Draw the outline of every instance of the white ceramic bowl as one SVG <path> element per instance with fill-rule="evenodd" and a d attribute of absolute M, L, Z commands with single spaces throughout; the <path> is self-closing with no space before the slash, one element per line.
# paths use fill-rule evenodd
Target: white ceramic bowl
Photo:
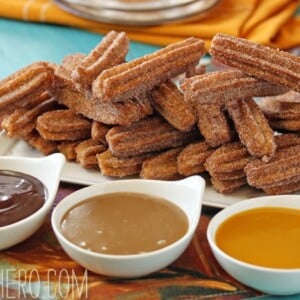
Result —
<path fill-rule="evenodd" d="M 55 198 L 59 182 L 60 175 L 65 159 L 62 154 L 57 153 L 45 157 L 39 158 L 15 157 L 0 156 L 0 168 L 3 170 L 10 170 L 25 173 L 35 177 L 41 181 L 45 186 L 47 190 L 47 197 L 45 202 L 41 208 L 26 218 L 9 225 L 0 227 L 0 250 L 10 247 L 26 239 L 39 229 L 47 215 L 49 213 Z"/>
<path fill-rule="evenodd" d="M 137 180 L 123 180 L 111 182 L 106 182 L 84 188 L 69 195 L 58 204 L 54 210 L 52 216 L 52 227 L 62 247 L 69 256 L 81 265 L 91 271 L 105 275 L 124 278 L 139 277 L 161 269 L 170 264 L 180 256 L 186 248 L 191 240 L 195 231 L 200 217 L 205 182 L 200 176 L 195 176 L 182 180 L 170 182 L 164 181 L 135 179 Z M 187 215 L 189 223 L 188 231 L 183 237 L 167 247 L 151 252 L 141 254 L 127 255 L 111 255 L 92 252 L 75 245 L 64 237 L 60 227 L 62 219 L 69 209 L 85 199 L 98 195 L 115 192 L 131 192 L 142 193 L 162 197 L 179 206 Z M 78 220 L 78 222 L 84 222 L 84 220 Z"/>
<path fill-rule="evenodd" d="M 228 207 L 221 211 L 212 218 L 207 230 L 207 238 L 214 255 L 222 267 L 231 275 L 239 281 L 246 285 L 265 293 L 276 295 L 284 295 L 300 293 L 300 269 L 282 269 L 263 267 L 258 266 L 243 262 L 230 256 L 221 250 L 216 244 L 215 239 L 215 235 L 218 228 L 226 219 L 235 214 L 251 209 L 262 207 L 280 207 L 300 209 L 300 195 L 279 195 L 277 196 L 265 196 L 242 201 Z"/>

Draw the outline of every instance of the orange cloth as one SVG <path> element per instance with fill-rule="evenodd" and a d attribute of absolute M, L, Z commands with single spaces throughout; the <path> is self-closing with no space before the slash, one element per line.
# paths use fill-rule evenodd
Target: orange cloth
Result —
<path fill-rule="evenodd" d="M 101 23 L 81 18 L 66 12 L 59 8 L 50 0 L 19 0 L 15 1 L 7 0 L 2 0 L 0 7 L 0 16 L 4 17 L 36 22 L 45 22 L 76 27 L 104 34 L 113 29 L 120 31 L 126 31 L 129 37 L 134 40 L 152 44 L 165 45 L 180 40 L 189 36 L 195 36 L 204 39 L 209 47 L 210 39 L 218 32 L 223 32 L 243 37 L 268 45 L 284 49 L 300 45 L 300 16 L 296 16 L 296 12 L 299 2 L 295 0 L 222 0 L 205 14 L 193 19 L 193 21 L 184 21 L 156 26 L 124 26 Z"/>

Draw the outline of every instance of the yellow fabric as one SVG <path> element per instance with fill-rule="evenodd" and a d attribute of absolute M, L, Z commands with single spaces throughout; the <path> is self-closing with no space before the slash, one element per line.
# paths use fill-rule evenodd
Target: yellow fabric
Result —
<path fill-rule="evenodd" d="M 211 38 L 218 32 L 222 32 L 232 34 L 250 39 L 268 45 L 284 49 L 300 45 L 300 16 L 295 16 L 295 12 L 300 3 L 297 0 L 222 0 L 208 12 L 200 15 L 191 21 L 182 21 L 177 23 L 167 24 L 156 26 L 124 26 L 107 24 L 88 20 L 70 14 L 57 7 L 51 0 L 1 0 L 0 9 L 0 16 L 8 18 L 21 19 L 27 21 L 55 23 L 84 29 L 104 34 L 113 29 L 120 31 L 126 31 L 129 37 L 133 40 L 160 45 L 165 45 L 182 39 L 189 36 L 194 36 L 199 37 L 205 40 L 208 48 Z"/>

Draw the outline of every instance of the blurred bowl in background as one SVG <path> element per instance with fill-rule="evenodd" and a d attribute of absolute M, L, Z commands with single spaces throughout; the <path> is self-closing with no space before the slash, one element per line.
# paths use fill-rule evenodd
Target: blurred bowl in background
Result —
<path fill-rule="evenodd" d="M 143 0 L 139 1 L 135 0 L 118 0 L 108 1 L 86 0 L 53 0 L 54 3 L 67 12 L 89 19 L 113 24 L 128 25 L 156 25 L 165 23 L 178 21 L 184 19 L 189 19 L 196 16 L 199 18 L 220 1 L 216 0 Z"/>

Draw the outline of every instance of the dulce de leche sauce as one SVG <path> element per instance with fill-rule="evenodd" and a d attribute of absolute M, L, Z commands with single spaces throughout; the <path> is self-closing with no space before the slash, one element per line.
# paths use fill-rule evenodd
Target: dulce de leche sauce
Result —
<path fill-rule="evenodd" d="M 177 206 L 162 198 L 159 198 L 144 194 L 125 192 L 121 192 L 102 195 L 86 199 L 70 209 L 63 218 L 61 224 L 61 230 L 64 236 L 70 241 L 78 246 L 91 251 L 107 254 L 135 254 L 153 251 L 167 246 L 179 239 L 188 231 L 188 220 L 186 214 Z"/>
<path fill-rule="evenodd" d="M 40 208 L 44 204 L 46 196 L 46 191 L 44 186 L 38 179 L 34 177 L 24 173 L 6 170 L 0 170 L 0 226 L 5 226 L 16 222 L 27 217 L 32 214 Z"/>

